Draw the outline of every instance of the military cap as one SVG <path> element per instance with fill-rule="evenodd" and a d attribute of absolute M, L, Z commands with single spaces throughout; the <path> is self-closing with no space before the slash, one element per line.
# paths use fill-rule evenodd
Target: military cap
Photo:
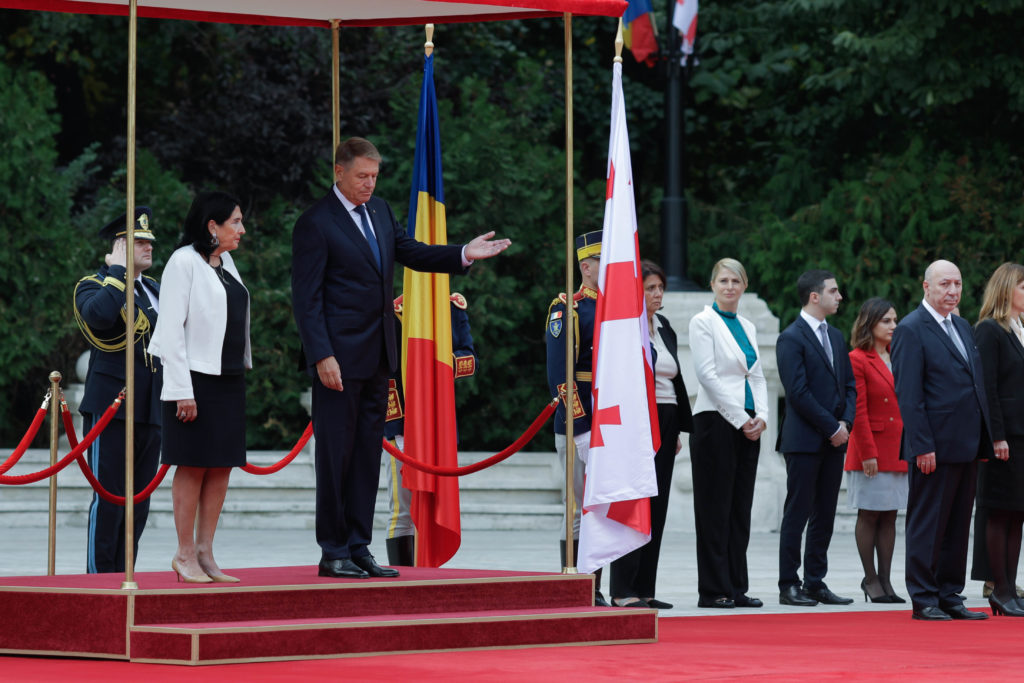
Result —
<path fill-rule="evenodd" d="M 602 230 L 596 230 L 580 235 L 575 238 L 575 244 L 577 252 L 577 257 L 580 262 L 586 258 L 600 258 L 601 250 Z"/>
<path fill-rule="evenodd" d="M 143 206 L 137 206 L 135 210 L 136 222 L 134 235 L 136 240 L 146 240 L 151 241 L 155 240 L 151 227 L 151 221 L 152 213 L 150 208 Z M 126 236 L 126 216 L 123 214 L 100 229 L 99 236 L 110 241 Z"/>

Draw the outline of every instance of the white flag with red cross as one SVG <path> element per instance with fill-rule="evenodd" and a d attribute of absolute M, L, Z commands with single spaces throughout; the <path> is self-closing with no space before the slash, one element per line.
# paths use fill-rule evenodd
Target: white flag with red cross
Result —
<path fill-rule="evenodd" d="M 590 450 L 587 458 L 578 565 L 580 572 L 589 573 L 647 543 L 651 538 L 650 497 L 658 494 L 653 456 L 659 444 L 652 357 L 642 283 L 628 136 L 622 86 L 622 65 L 614 65 L 607 187 L 598 286 L 598 298 L 594 337 L 593 400 Z"/>

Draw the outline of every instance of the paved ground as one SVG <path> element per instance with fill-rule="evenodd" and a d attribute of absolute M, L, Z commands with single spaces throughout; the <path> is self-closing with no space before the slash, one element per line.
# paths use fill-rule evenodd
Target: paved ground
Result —
<path fill-rule="evenodd" d="M 821 606 L 814 608 L 779 606 L 776 586 L 778 537 L 775 533 L 758 533 L 752 537 L 748 555 L 751 585 L 750 595 L 760 597 L 765 601 L 764 613 L 802 612 L 810 609 L 834 611 L 853 609 L 910 609 L 905 605 L 865 605 L 859 586 L 862 574 L 851 533 L 837 533 L 832 543 L 828 584 L 836 593 L 857 599 L 852 607 Z M 559 571 L 557 531 L 477 531 L 464 531 L 461 550 L 447 566 L 461 568 L 489 568 L 530 571 Z M 320 555 L 311 530 L 249 530 L 223 529 L 217 533 L 216 554 L 222 567 L 278 566 L 315 564 Z M 675 609 L 661 612 L 663 616 L 679 616 L 736 613 L 732 610 L 711 610 L 696 608 L 696 567 L 693 532 L 672 531 L 671 527 L 666 533 L 661 557 L 658 598 L 675 604 Z M 47 556 L 47 530 L 43 528 L 0 528 L 0 576 L 46 574 Z M 137 571 L 170 571 L 169 563 L 176 545 L 173 529 L 152 527 L 145 532 L 137 564 Z M 85 528 L 63 527 L 58 529 L 56 545 L 56 567 L 59 574 L 84 572 Z M 903 537 L 898 535 L 895 562 L 897 572 L 893 577 L 897 592 L 906 597 L 903 581 Z M 970 608 L 988 604 L 981 599 L 981 583 L 969 581 L 965 592 Z M 383 561 L 386 557 L 382 535 L 379 531 L 372 548 L 376 557 Z M 604 587 L 607 592 L 608 580 L 605 576 Z"/>

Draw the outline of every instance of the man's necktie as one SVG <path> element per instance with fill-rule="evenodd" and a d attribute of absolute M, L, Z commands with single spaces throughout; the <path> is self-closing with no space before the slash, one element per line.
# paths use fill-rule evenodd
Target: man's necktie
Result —
<path fill-rule="evenodd" d="M 150 310 L 152 307 L 150 299 L 144 287 L 140 281 L 136 280 L 134 287 L 136 302 L 136 306 L 146 311 Z"/>
<path fill-rule="evenodd" d="M 947 333 L 950 337 L 954 345 L 964 360 L 967 360 L 967 354 L 963 343 L 954 329 L 951 318 L 947 317 L 943 322 L 944 327 Z"/>
<path fill-rule="evenodd" d="M 373 231 L 370 226 L 364 203 L 356 207 L 356 212 L 360 215 L 362 231 L 367 240 L 375 258 L 376 264 L 381 268 L 381 256 L 379 246 Z"/>
<path fill-rule="evenodd" d="M 827 331 L 827 322 L 822 322 L 819 327 L 819 331 L 822 343 L 827 357 L 830 364 L 834 366 L 833 350 L 829 341 Z"/>

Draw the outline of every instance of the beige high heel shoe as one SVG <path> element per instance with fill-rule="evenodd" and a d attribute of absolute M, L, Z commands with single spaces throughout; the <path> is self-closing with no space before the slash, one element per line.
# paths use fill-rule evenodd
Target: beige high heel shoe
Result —
<path fill-rule="evenodd" d="M 225 574 L 218 568 L 212 571 L 205 566 L 200 561 L 200 566 L 208 577 L 214 582 L 233 583 L 241 582 L 239 578 Z"/>
<path fill-rule="evenodd" d="M 210 583 L 214 581 L 211 577 L 205 574 L 193 575 L 188 574 L 182 564 L 178 562 L 176 558 L 172 558 L 171 567 L 176 573 L 178 582 L 195 583 Z"/>

